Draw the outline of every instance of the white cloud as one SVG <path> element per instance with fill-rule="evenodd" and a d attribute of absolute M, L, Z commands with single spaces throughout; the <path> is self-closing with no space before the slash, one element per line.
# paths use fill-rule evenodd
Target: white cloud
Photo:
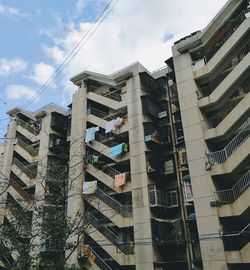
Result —
<path fill-rule="evenodd" d="M 65 58 L 64 51 L 62 50 L 57 46 L 50 47 L 44 46 L 43 48 L 46 54 L 52 57 L 52 59 L 56 62 L 54 63 L 61 64 Z"/>
<path fill-rule="evenodd" d="M 138 1 L 128 0 L 119 2 L 113 11 L 74 59 L 66 69 L 67 78 L 86 69 L 106 73 L 113 72 L 135 61 L 140 61 L 150 70 L 156 69 L 164 65 L 164 60 L 171 56 L 171 46 L 174 41 L 197 30 L 205 27 L 208 23 L 216 14 L 227 0 L 217 0 L 205 1 L 195 0 L 185 1 L 181 0 L 171 1 L 162 0 L 154 1 L 136 0 Z M 90 22 L 82 22 L 72 26 L 66 35 L 54 38 L 54 43 L 61 48 L 60 55 L 67 55 L 91 26 Z M 58 61 L 58 56 L 55 56 L 55 51 L 51 50 L 49 53 L 54 60 Z M 164 42 L 164 37 L 172 35 L 173 38 Z"/>
<path fill-rule="evenodd" d="M 0 3 L 0 15 L 3 15 L 8 17 L 12 17 L 27 18 L 29 17 L 29 14 L 21 12 L 18 8 L 13 7 L 5 5 L 4 5 Z"/>
<path fill-rule="evenodd" d="M 28 76 L 28 78 L 34 81 L 40 85 L 42 85 L 48 81 L 55 71 L 54 67 L 51 65 L 46 64 L 42 62 L 34 65 L 34 70 L 32 75 Z"/>
<path fill-rule="evenodd" d="M 170 1 L 162 0 L 152 1 L 138 0 L 136 1 L 130 0 L 120 1 L 111 13 L 77 55 L 66 67 L 63 72 L 63 78 L 60 83 L 64 93 L 70 96 L 71 90 L 75 87 L 68 81 L 71 77 L 85 70 L 89 70 L 109 74 L 117 70 L 137 61 L 141 62 L 148 70 L 152 71 L 165 65 L 164 61 L 172 55 L 171 50 L 173 42 L 197 30 L 204 28 L 226 2 L 228 0 L 208 0 L 204 1 L 196 0 L 183 1 L 183 0 Z M 53 36 L 54 47 L 47 48 L 46 52 L 57 64 L 62 61 L 62 56 L 67 56 L 92 25 L 92 23 L 84 21 L 77 22 L 79 23 L 65 25 L 65 31 L 61 34 Z"/>
<path fill-rule="evenodd" d="M 16 100 L 22 98 L 24 98 L 28 99 L 32 97 L 35 93 L 35 91 L 28 87 L 22 85 L 12 84 L 11 84 L 6 87 L 6 91 L 7 97 L 8 99 L 12 99 Z M 37 99 L 36 101 L 38 101 Z"/>
<path fill-rule="evenodd" d="M 27 63 L 23 60 L 19 58 L 10 59 L 4 58 L 0 58 L 0 75 L 5 76 L 7 76 L 11 74 L 11 73 L 15 73 L 23 71 L 27 68 Z"/>

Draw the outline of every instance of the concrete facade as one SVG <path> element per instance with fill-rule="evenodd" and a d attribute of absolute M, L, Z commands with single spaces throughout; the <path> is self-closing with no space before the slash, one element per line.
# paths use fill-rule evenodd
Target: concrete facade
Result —
<path fill-rule="evenodd" d="M 3 161 L 1 171 L 1 226 L 6 226 L 14 230 L 16 239 L 29 239 L 30 243 L 24 249 L 18 246 L 18 240 L 4 238 L 1 235 L 1 248 L 5 253 L 1 254 L 1 262 L 8 270 L 14 262 L 29 256 L 31 256 L 31 264 L 42 266 L 43 254 L 49 250 L 51 246 L 44 233 L 42 227 L 44 221 L 43 216 L 47 208 L 55 207 L 56 204 L 50 199 L 53 195 L 53 190 L 50 188 L 52 179 L 57 179 L 58 175 L 51 175 L 50 170 L 52 165 L 51 160 L 56 159 L 58 155 L 53 147 L 55 147 L 54 140 L 58 138 L 62 139 L 66 130 L 55 128 L 54 122 L 57 115 L 63 118 L 67 119 L 68 111 L 53 104 L 50 104 L 34 112 L 28 112 L 23 109 L 16 108 L 8 112 L 11 118 L 6 135 L 6 142 L 4 146 Z M 23 216 L 23 220 L 19 218 L 19 214 Z"/>
<path fill-rule="evenodd" d="M 70 79 L 78 88 L 67 111 L 52 104 L 32 113 L 16 108 L 8 112 L 11 117 L 7 132 L 5 145 L 0 147 L 1 152 L 0 215 L 1 224 L 11 224 L 11 220 L 16 218 L 11 206 L 15 205 L 33 215 L 29 222 L 30 237 L 34 240 L 27 253 L 33 257 L 31 263 L 40 265 L 41 269 L 46 269 L 47 258 L 53 261 L 55 256 L 67 258 L 67 265 L 86 269 L 123 270 L 202 270 L 241 270 L 250 269 L 250 236 L 249 194 L 250 168 L 250 109 L 249 105 L 250 75 L 250 10 L 249 1 L 230 0 L 203 31 L 198 31 L 176 42 L 172 48 L 173 56 L 166 61 L 166 67 L 151 73 L 138 62 L 109 75 L 85 71 Z M 73 247 L 65 250 L 62 244 L 53 242 L 43 230 L 44 219 L 43 214 L 56 209 L 73 224 L 77 224 L 76 233 L 67 238 L 67 246 Z M 7 268 L 22 255 L 15 250 L 10 240 L 0 238 L 0 248 L 13 251 L 0 255 L 0 265 Z M 66 200 L 55 200 L 61 181 L 66 187 Z"/>
<path fill-rule="evenodd" d="M 246 199 L 248 188 L 243 188 L 249 181 L 249 115 L 249 62 L 249 8 L 249 1 L 229 1 L 204 31 L 189 36 L 175 43 L 173 47 L 173 58 L 177 85 L 189 167 L 194 198 L 194 203 L 204 269 L 250 269 L 249 259 L 244 254 L 250 253 L 248 241 L 245 236 L 249 231 L 249 203 Z"/>
<path fill-rule="evenodd" d="M 167 67 L 156 72 L 150 73 L 138 62 L 110 75 L 99 74 L 87 71 L 73 77 L 72 82 L 79 87 L 74 96 L 72 104 L 71 148 L 73 157 L 77 151 L 77 160 L 70 158 L 69 166 L 74 168 L 74 162 L 81 165 L 75 172 L 78 177 L 76 190 L 81 191 L 83 186 L 93 182 L 97 183 L 96 191 L 88 194 L 72 196 L 68 206 L 68 216 L 74 216 L 77 211 L 84 215 L 86 229 L 79 247 L 88 248 L 95 259 L 90 256 L 88 263 L 88 269 L 96 268 L 103 269 L 164 269 L 168 267 L 175 269 L 191 269 L 197 261 L 201 261 L 200 256 L 194 258 L 193 247 L 188 240 L 189 229 L 187 222 L 187 217 L 193 210 L 187 210 L 184 204 L 182 185 L 179 175 L 181 166 L 175 153 L 175 147 L 176 139 L 170 97 L 168 91 L 168 73 L 172 70 Z M 129 151 L 112 157 L 110 149 L 122 143 L 127 144 Z M 69 264 L 81 264 L 81 256 L 79 249 L 71 254 Z M 107 131 L 107 126 L 119 118 L 123 119 L 122 124 L 111 131 Z M 116 183 L 116 176 L 129 173 L 130 178 L 120 185 Z M 94 138 L 86 143 L 86 134 L 92 128 L 97 128 Z M 94 163 L 90 160 L 93 156 L 97 157 L 99 163 Z M 170 172 L 163 166 L 170 162 Z M 199 243 L 196 242 L 196 250 L 199 250 Z M 189 209 L 193 207 L 190 199 Z M 184 171 L 188 176 L 188 167 Z M 71 239 L 72 243 L 77 239 Z"/>

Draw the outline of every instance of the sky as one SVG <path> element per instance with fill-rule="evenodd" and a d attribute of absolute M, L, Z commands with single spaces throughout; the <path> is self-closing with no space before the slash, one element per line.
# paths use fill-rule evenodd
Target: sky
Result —
<path fill-rule="evenodd" d="M 88 40 L 84 39 L 82 48 L 70 62 L 39 96 L 26 107 L 23 106 L 51 77 L 72 50 L 94 24 L 96 19 L 111 0 L 34 0 L 30 1 L 20 0 L 0 0 L 0 33 L 1 37 L 0 48 L 0 137 L 4 135 L 8 121 L 6 111 L 16 107 L 23 107 L 28 110 L 35 110 L 47 104 L 52 102 L 65 107 L 70 104 L 72 95 L 76 88 L 70 81 L 71 77 L 85 70 L 89 70 L 106 74 L 110 74 L 134 62 L 140 61 L 150 72 L 164 66 L 164 61 L 171 56 L 171 47 L 175 41 L 195 31 L 203 29 L 216 14 L 226 2 L 226 0 L 119 0 L 107 17 Z M 118 0 L 113 0 L 112 5 Z"/>

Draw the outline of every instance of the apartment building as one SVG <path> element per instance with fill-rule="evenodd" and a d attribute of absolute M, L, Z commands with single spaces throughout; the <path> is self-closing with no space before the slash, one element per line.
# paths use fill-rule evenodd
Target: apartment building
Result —
<path fill-rule="evenodd" d="M 75 76 L 71 80 L 78 88 L 67 110 L 52 104 L 31 113 L 17 107 L 7 113 L 12 117 L 7 131 L 1 174 L 1 194 L 0 214 L 1 222 L 11 229 L 16 237 L 0 238 L 0 268 L 8 268 L 15 259 L 31 256 L 44 270 L 49 263 L 66 256 L 68 265 L 75 265 L 83 269 L 126 270 L 164 270 L 168 269 L 241 270 L 250 269 L 249 181 L 250 149 L 249 135 L 250 109 L 249 103 L 250 75 L 249 57 L 250 23 L 249 0 L 229 0 L 207 27 L 175 42 L 173 46 L 173 56 L 166 61 L 166 67 L 151 73 L 138 62 L 110 75 L 86 71 Z M 58 219 L 58 214 L 76 223 L 77 233 L 67 238 L 67 246 L 73 248 L 65 249 L 65 243 L 58 242 L 44 229 L 46 220 Z M 27 215 L 28 226 L 21 230 L 12 226 L 20 213 Z M 17 242 L 28 243 L 27 254 L 20 253 Z M 40 207 L 46 210 L 42 218 L 39 214 Z M 28 244 L 34 238 L 33 245 Z"/>
<path fill-rule="evenodd" d="M 173 71 L 168 66 L 153 73 L 148 72 L 141 64 L 135 63 L 111 75 L 105 75 L 87 71 L 77 75 L 70 80 L 79 87 L 73 97 L 71 117 L 70 156 L 69 182 L 74 183 L 67 207 L 68 216 L 72 218 L 79 212 L 85 216 L 84 225 L 85 231 L 79 246 L 70 256 L 68 264 L 82 264 L 88 269 L 201 269 L 202 267 L 192 196 L 192 192 L 186 154 L 177 94 Z M 73 243 L 77 241 L 76 237 L 69 240 Z M 172 92 L 167 90 L 171 88 Z"/>
<path fill-rule="evenodd" d="M 68 158 L 67 135 L 68 111 L 53 104 L 50 104 L 34 112 L 29 112 L 20 108 L 16 108 L 8 112 L 11 119 L 9 123 L 4 146 L 4 157 L 1 165 L 0 200 L 1 221 L 0 252 L 1 269 L 10 269 L 14 261 L 18 261 L 17 266 L 22 264 L 22 269 L 29 269 L 30 263 L 37 263 L 38 257 L 41 268 L 44 262 L 48 263 L 48 259 L 55 260 L 61 256 L 64 256 L 63 247 L 54 241 L 53 236 L 47 237 L 47 232 L 43 226 L 46 219 L 46 215 L 54 211 L 61 215 L 65 215 L 63 204 L 63 187 L 66 183 L 67 171 L 65 168 Z M 31 261 L 27 258 L 32 258 Z"/>
<path fill-rule="evenodd" d="M 249 165 L 250 143 L 249 139 L 250 103 L 250 53 L 250 22 L 249 1 L 230 0 L 204 30 L 196 32 L 176 42 L 173 47 L 173 60 L 184 134 L 194 202 L 194 206 L 199 235 L 203 266 L 205 270 L 216 269 L 228 269 L 235 270 L 250 269 L 250 217 L 249 212 L 250 200 L 249 188 L 250 176 Z"/>

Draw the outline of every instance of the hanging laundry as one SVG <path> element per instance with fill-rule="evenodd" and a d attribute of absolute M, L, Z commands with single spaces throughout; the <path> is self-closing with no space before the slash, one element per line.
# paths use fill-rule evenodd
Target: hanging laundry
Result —
<path fill-rule="evenodd" d="M 95 192 L 97 188 L 97 182 L 96 180 L 94 181 L 84 182 L 83 187 L 83 194 L 91 194 L 95 193 Z"/>
<path fill-rule="evenodd" d="M 126 173 L 123 173 L 115 175 L 115 186 L 121 186 L 125 184 L 126 182 Z"/>
<path fill-rule="evenodd" d="M 99 156 L 95 155 L 93 155 L 92 158 L 92 164 L 97 164 L 99 160 Z"/>
<path fill-rule="evenodd" d="M 187 157 L 186 150 L 187 149 L 183 148 L 178 152 L 179 158 L 179 159 L 180 164 L 186 164 L 187 162 Z"/>
<path fill-rule="evenodd" d="M 126 143 L 124 143 L 123 146 L 123 150 L 126 154 L 129 150 L 129 145 Z"/>
<path fill-rule="evenodd" d="M 95 140 L 95 135 L 97 127 L 94 127 L 86 129 L 85 138 L 85 142 L 87 143 L 91 141 Z"/>
<path fill-rule="evenodd" d="M 188 202 L 193 201 L 193 196 L 191 184 L 189 181 L 185 181 L 184 184 L 184 189 L 185 201 Z"/>
<path fill-rule="evenodd" d="M 165 174 L 173 174 L 174 172 L 174 165 L 173 160 L 169 160 L 169 161 L 164 162 Z"/>
<path fill-rule="evenodd" d="M 131 173 L 129 172 L 125 172 L 125 178 L 126 182 L 130 181 L 131 179 Z"/>
<path fill-rule="evenodd" d="M 94 165 L 98 164 L 99 160 L 99 156 L 95 155 L 91 155 L 90 157 L 89 155 L 89 162 L 93 165 Z"/>
<path fill-rule="evenodd" d="M 118 127 L 120 127 L 123 123 L 123 118 L 119 117 L 118 117 L 114 120 L 114 125 Z"/>
<path fill-rule="evenodd" d="M 109 156 L 112 157 L 119 155 L 123 152 L 124 146 L 123 142 L 122 144 L 120 144 L 110 148 L 109 151 Z"/>
<path fill-rule="evenodd" d="M 115 124 L 115 120 L 111 120 L 110 122 L 109 120 L 106 124 L 105 129 L 105 133 L 108 133 L 115 130 L 116 129 Z"/>

